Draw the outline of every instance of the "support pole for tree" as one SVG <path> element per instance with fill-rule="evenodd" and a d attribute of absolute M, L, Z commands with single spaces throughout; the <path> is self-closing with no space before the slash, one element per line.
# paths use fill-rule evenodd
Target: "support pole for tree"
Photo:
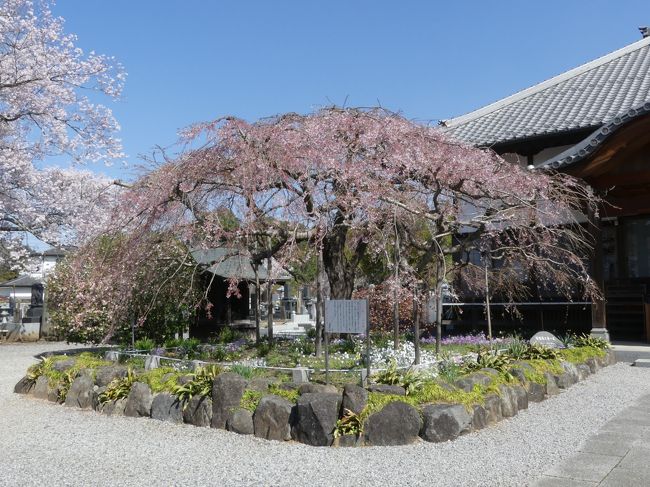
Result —
<path fill-rule="evenodd" d="M 260 329 L 260 294 L 261 290 L 258 270 L 258 266 L 254 265 L 253 267 L 255 275 L 255 298 L 254 302 L 255 310 L 255 315 L 254 313 L 255 321 L 256 344 L 259 345 L 261 340 Z"/>
<path fill-rule="evenodd" d="M 442 325 L 442 311 L 443 307 L 442 286 L 442 280 L 438 279 L 436 283 L 435 295 L 436 303 L 436 355 L 440 354 L 441 345 Z"/>
<path fill-rule="evenodd" d="M 272 282 L 271 278 L 272 264 L 272 258 L 270 252 L 267 258 L 267 335 L 269 344 L 273 345 L 273 312 L 272 289 Z M 271 245 L 270 238 L 268 241 L 269 252 L 270 251 Z"/>
<path fill-rule="evenodd" d="M 489 287 L 488 272 L 487 261 L 485 264 L 485 288 L 486 296 L 485 294 L 486 302 L 487 321 L 488 325 L 488 339 L 491 344 L 492 340 L 492 330 L 491 313 L 490 306 Z"/>
<path fill-rule="evenodd" d="M 413 297 L 413 317 L 414 349 L 415 354 L 414 363 L 416 365 L 420 364 L 420 303 L 418 297 L 418 292 L 416 291 Z"/>
<path fill-rule="evenodd" d="M 323 301 L 321 280 L 322 258 L 322 250 L 319 245 L 317 260 L 316 279 L 316 326 L 315 349 L 316 357 L 320 357 L 322 352 L 322 340 L 323 336 L 322 311 Z"/>
<path fill-rule="evenodd" d="M 394 276 L 395 280 L 393 311 L 393 346 L 396 351 L 399 347 L 399 292 L 398 287 L 399 281 L 400 247 L 399 236 L 397 228 L 395 212 L 394 213 L 395 243 L 395 269 Z"/>

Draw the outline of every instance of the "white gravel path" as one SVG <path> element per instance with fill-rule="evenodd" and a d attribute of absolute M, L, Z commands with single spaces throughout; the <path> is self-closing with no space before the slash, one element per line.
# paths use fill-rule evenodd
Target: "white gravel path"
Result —
<path fill-rule="evenodd" d="M 356 486 L 360 485 L 497 486 L 528 486 L 553 464 L 574 452 L 581 443 L 614 415 L 633 403 L 639 396 L 650 393 L 650 369 L 635 368 L 621 363 L 607 368 L 558 396 L 546 400 L 497 425 L 444 444 L 421 443 L 404 447 L 380 447 L 353 449 L 316 448 L 294 443 L 270 442 L 211 429 L 124 417 L 106 417 L 91 411 L 74 410 L 12 393 L 13 387 L 34 360 L 31 356 L 41 351 L 67 348 L 64 344 L 41 343 L 37 344 L 0 345 L 0 486 L 38 485 L 93 485 L 200 485 L 204 486 L 255 485 Z"/>

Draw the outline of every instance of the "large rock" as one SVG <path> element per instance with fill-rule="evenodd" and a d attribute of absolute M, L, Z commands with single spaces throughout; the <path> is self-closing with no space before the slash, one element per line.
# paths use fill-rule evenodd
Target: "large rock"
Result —
<path fill-rule="evenodd" d="M 53 387 L 51 385 L 48 389 L 48 395 L 47 397 L 48 401 L 56 403 L 60 403 L 61 401 L 60 386 L 61 385 L 57 384 Z"/>
<path fill-rule="evenodd" d="M 134 417 L 149 417 L 151 414 L 151 407 L 153 398 L 150 387 L 146 384 L 141 382 L 135 382 L 132 387 L 127 397 L 126 405 L 124 413 L 125 416 Z"/>
<path fill-rule="evenodd" d="M 606 365 L 613 365 L 617 363 L 616 355 L 615 354 L 614 350 L 610 349 L 606 351 L 605 362 Z"/>
<path fill-rule="evenodd" d="M 337 393 L 306 393 L 299 397 L 296 405 L 294 425 L 292 429 L 292 437 L 296 440 L 303 443 L 315 446 L 330 446 L 333 440 L 333 432 L 337 422 L 341 405 L 341 396 Z"/>
<path fill-rule="evenodd" d="M 499 395 L 492 393 L 486 395 L 484 401 L 484 407 L 486 411 L 488 424 L 495 423 L 499 421 L 503 418 L 501 404 L 501 399 Z"/>
<path fill-rule="evenodd" d="M 589 368 L 591 373 L 593 374 L 597 372 L 601 367 L 600 362 L 595 359 L 596 358 L 590 357 L 585 362 L 585 363 Z"/>
<path fill-rule="evenodd" d="M 584 364 L 580 364 L 576 365 L 576 367 L 578 375 L 578 380 L 581 381 L 586 379 L 591 373 L 590 367 L 586 364 L 582 363 Z"/>
<path fill-rule="evenodd" d="M 546 395 L 549 396 L 560 394 L 560 390 L 557 383 L 556 376 L 548 372 L 544 374 L 546 381 Z"/>
<path fill-rule="evenodd" d="M 229 417 L 226 424 L 226 429 L 239 434 L 250 435 L 254 434 L 253 412 L 242 408 L 238 408 L 230 413 Z"/>
<path fill-rule="evenodd" d="M 520 385 L 517 384 L 509 386 L 514 396 L 518 410 L 523 410 L 528 408 L 529 399 L 528 394 L 525 388 Z"/>
<path fill-rule="evenodd" d="M 101 413 L 111 416 L 119 416 L 124 415 L 126 405 L 127 401 L 127 398 L 122 398 L 115 401 L 110 401 L 99 406 L 98 409 Z"/>
<path fill-rule="evenodd" d="M 212 401 L 210 398 L 203 396 L 194 396 L 187 404 L 183 411 L 183 419 L 185 423 L 200 427 L 207 427 L 211 425 L 212 413 L 213 410 L 212 405 Z"/>
<path fill-rule="evenodd" d="M 557 379 L 557 383 L 558 387 L 562 389 L 566 389 L 578 382 L 579 378 L 578 372 L 576 366 L 569 362 L 561 362 L 561 365 L 564 370 L 564 373 L 560 374 Z"/>
<path fill-rule="evenodd" d="M 254 427 L 254 433 L 256 437 L 280 441 L 291 439 L 291 434 L 290 421 L 293 405 L 285 399 L 274 395 L 263 396 L 260 401 L 253 417 Z"/>
<path fill-rule="evenodd" d="M 517 398 L 512 388 L 503 384 L 499 386 L 500 397 L 501 399 L 501 413 L 504 418 L 512 417 L 516 415 L 518 411 Z"/>
<path fill-rule="evenodd" d="M 387 394 L 406 396 L 406 390 L 402 387 L 397 385 L 377 384 L 372 384 L 368 386 L 368 391 L 371 392 Z"/>
<path fill-rule="evenodd" d="M 535 382 L 529 382 L 526 386 L 529 401 L 534 402 L 540 402 L 544 400 L 546 393 L 546 385 Z"/>
<path fill-rule="evenodd" d="M 274 382 L 272 379 L 264 377 L 257 377 L 250 380 L 247 386 L 247 389 L 263 393 L 267 393 L 269 388 Z"/>
<path fill-rule="evenodd" d="M 313 383 L 303 383 L 298 387 L 298 391 L 300 395 L 311 393 L 330 393 L 337 394 L 338 392 L 337 388 L 332 385 L 328 385 Z"/>
<path fill-rule="evenodd" d="M 523 369 L 519 367 L 513 367 L 509 369 L 509 373 L 523 385 L 526 385 L 528 381 L 527 380 Z"/>
<path fill-rule="evenodd" d="M 477 430 L 485 428 L 489 423 L 488 416 L 488 412 L 484 406 L 478 405 L 473 405 L 472 419 L 471 424 L 472 430 Z"/>
<path fill-rule="evenodd" d="M 345 434 L 334 439 L 332 446 L 337 447 L 358 447 L 363 445 L 363 437 L 361 436 L 350 434 Z"/>
<path fill-rule="evenodd" d="M 182 406 L 177 397 L 169 393 L 163 392 L 154 396 L 151 405 L 151 417 L 158 420 L 175 423 L 183 423 L 183 415 Z"/>
<path fill-rule="evenodd" d="M 14 386 L 14 393 L 23 394 L 28 394 L 33 391 L 35 385 L 34 381 L 30 380 L 26 375 Z"/>
<path fill-rule="evenodd" d="M 355 414 L 359 415 L 367 405 L 368 396 L 368 392 L 363 388 L 354 384 L 345 384 L 342 399 L 342 415 L 344 414 L 346 409 Z"/>
<path fill-rule="evenodd" d="M 422 429 L 420 435 L 425 441 L 434 442 L 441 442 L 454 439 L 460 435 L 470 432 L 472 424 L 472 417 L 463 405 L 455 404 L 451 405 L 447 404 L 439 404 L 437 405 L 430 405 L 423 408 L 422 413 L 424 424 Z"/>
<path fill-rule="evenodd" d="M 33 394 L 36 398 L 48 400 L 49 381 L 46 376 L 39 376 L 36 381 L 34 387 Z"/>
<path fill-rule="evenodd" d="M 418 412 L 413 406 L 400 401 L 396 401 L 388 404 L 380 411 L 372 414 L 367 420 L 364 429 L 365 443 L 368 445 L 383 446 L 402 445 L 409 444 L 417 441 L 419 432 L 422 425 L 422 421 Z"/>
<path fill-rule="evenodd" d="M 95 383 L 100 387 L 104 387 L 108 385 L 115 379 L 119 379 L 123 378 L 127 376 L 127 368 L 122 366 L 106 366 L 96 369 L 95 378 Z"/>
<path fill-rule="evenodd" d="M 454 385 L 460 389 L 466 392 L 471 392 L 477 384 L 478 385 L 487 386 L 493 381 L 493 377 L 489 374 L 479 373 L 474 373 L 464 377 L 460 378 L 454 382 Z"/>
<path fill-rule="evenodd" d="M 225 429 L 228 418 L 231 411 L 239 407 L 247 382 L 242 376 L 229 372 L 218 375 L 213 381 L 212 394 L 212 405 L 213 409 L 211 423 L 211 427 L 216 428 Z"/>
<path fill-rule="evenodd" d="M 52 365 L 52 369 L 59 372 L 64 372 L 68 370 L 74 366 L 75 364 L 75 360 L 73 359 L 66 359 L 68 360 L 63 360 L 55 361 Z"/>
<path fill-rule="evenodd" d="M 65 402 L 65 406 L 72 407 L 78 407 L 84 409 L 92 407 L 93 394 L 94 390 L 94 382 L 91 376 L 85 375 L 79 375 L 73 382 L 66 396 Z"/>
<path fill-rule="evenodd" d="M 99 387 L 95 386 L 93 389 L 92 404 L 92 409 L 96 411 L 101 412 L 103 408 L 103 405 L 100 400 L 100 396 L 105 392 L 107 388 L 105 387 Z"/>

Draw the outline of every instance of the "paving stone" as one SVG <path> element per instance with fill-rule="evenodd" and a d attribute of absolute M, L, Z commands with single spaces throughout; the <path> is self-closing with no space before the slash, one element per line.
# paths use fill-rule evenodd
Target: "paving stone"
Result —
<path fill-rule="evenodd" d="M 605 478 L 610 471 L 620 462 L 620 457 L 616 456 L 605 455 L 589 453 L 577 453 L 563 462 L 553 467 L 545 473 L 546 475 L 571 479 L 598 482 Z"/>
<path fill-rule="evenodd" d="M 554 477 L 550 476 L 544 476 L 537 481 L 537 482 L 533 484 L 533 487 L 589 487 L 596 486 L 599 484 L 596 482 L 585 481 Z"/>
<path fill-rule="evenodd" d="M 648 461 L 650 458 L 650 448 L 633 446 L 618 465 L 622 468 L 646 473 L 645 474 L 647 479 L 646 484 L 650 484 L 650 464 Z"/>
<path fill-rule="evenodd" d="M 595 440 L 590 438 L 580 447 L 579 451 L 586 453 L 592 453 L 613 456 L 617 456 L 624 457 L 630 449 L 629 441 L 625 440 L 617 441 L 609 441 Z"/>
<path fill-rule="evenodd" d="M 596 482 L 585 481 L 562 478 L 548 476 L 544 476 L 537 481 L 537 482 L 533 484 L 533 487 L 587 487 L 596 486 L 599 484 Z"/>
<path fill-rule="evenodd" d="M 611 471 L 599 485 L 601 487 L 641 487 L 649 484 L 647 471 L 646 473 L 623 468 L 616 468 Z"/>

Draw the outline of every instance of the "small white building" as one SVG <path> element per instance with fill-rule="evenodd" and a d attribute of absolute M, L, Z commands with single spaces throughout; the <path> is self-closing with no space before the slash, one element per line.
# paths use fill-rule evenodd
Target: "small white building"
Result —
<path fill-rule="evenodd" d="M 51 248 L 43 252 L 32 255 L 31 270 L 30 272 L 0 284 L 0 330 L 5 330 L 4 335 L 14 335 L 13 339 L 38 339 L 43 330 L 33 330 L 34 327 L 18 327 L 17 323 L 21 322 L 31 305 L 33 286 L 37 284 L 44 285 L 47 277 L 54 269 L 56 265 L 64 256 L 65 252 L 59 249 Z M 14 323 L 15 330 L 7 331 L 9 323 Z M 42 328 L 47 328 L 47 323 L 42 323 Z"/>

